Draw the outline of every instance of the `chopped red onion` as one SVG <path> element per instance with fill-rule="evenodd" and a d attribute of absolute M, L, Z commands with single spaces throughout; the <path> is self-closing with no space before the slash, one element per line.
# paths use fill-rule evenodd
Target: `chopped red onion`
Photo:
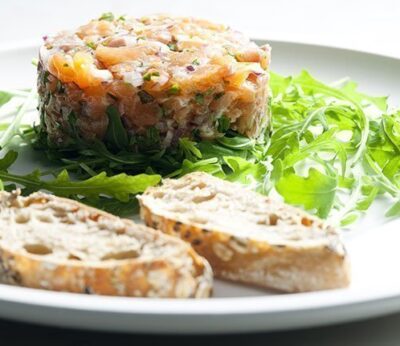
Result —
<path fill-rule="evenodd" d="M 189 66 L 186 66 L 186 69 L 191 72 L 192 72 L 196 69 L 191 65 L 187 65 Z"/>

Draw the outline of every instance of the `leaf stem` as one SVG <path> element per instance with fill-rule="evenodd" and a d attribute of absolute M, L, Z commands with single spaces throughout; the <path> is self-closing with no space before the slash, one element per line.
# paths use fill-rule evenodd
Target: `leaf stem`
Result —
<path fill-rule="evenodd" d="M 33 100 L 36 93 L 36 89 L 32 89 L 26 99 L 8 128 L 6 129 L 0 138 L 0 149 L 4 149 L 11 141 L 14 136 L 19 132 L 19 128 L 21 121 L 27 110 Z"/>

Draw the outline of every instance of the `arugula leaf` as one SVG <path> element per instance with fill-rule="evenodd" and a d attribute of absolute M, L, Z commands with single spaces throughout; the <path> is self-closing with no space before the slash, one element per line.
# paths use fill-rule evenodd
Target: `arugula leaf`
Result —
<path fill-rule="evenodd" d="M 237 134 L 236 133 L 234 137 L 224 136 L 216 139 L 216 142 L 227 148 L 238 150 L 248 150 L 254 148 L 255 142 L 254 140 L 244 136 Z"/>
<path fill-rule="evenodd" d="M 382 119 L 383 131 L 391 143 L 397 150 L 400 155 L 400 124 L 399 120 L 392 116 L 383 115 Z"/>
<path fill-rule="evenodd" d="M 263 183 L 267 171 L 265 165 L 259 162 L 255 163 L 244 159 L 239 157 L 231 156 L 225 156 L 223 159 L 231 171 L 226 175 L 226 179 L 232 181 L 239 182 L 247 185 L 256 182 L 258 186 Z"/>
<path fill-rule="evenodd" d="M 184 160 L 180 169 L 176 171 L 169 175 L 169 177 L 179 177 L 192 172 L 198 171 L 205 172 L 218 177 L 223 178 L 226 176 L 220 164 L 216 158 L 210 158 L 212 159 L 200 160 L 196 162 L 192 162 L 186 159 Z"/>
<path fill-rule="evenodd" d="M 383 112 L 386 112 L 388 108 L 388 104 L 387 103 L 388 97 L 375 97 L 364 94 L 357 91 L 358 84 L 357 83 L 353 81 L 348 81 L 340 90 L 343 92 L 347 95 L 349 95 L 352 99 L 357 101 L 360 103 L 367 101 L 371 102 L 374 105 L 380 110 Z"/>
<path fill-rule="evenodd" d="M 108 177 L 104 171 L 88 179 L 79 181 L 71 180 L 67 170 L 63 170 L 54 180 L 41 179 L 42 173 L 38 170 L 25 175 L 19 175 L 7 172 L 4 168 L 8 168 L 10 164 L 16 159 L 16 152 L 9 152 L 5 157 L 0 160 L 0 179 L 5 183 L 9 183 L 18 184 L 29 191 L 45 190 L 64 197 L 82 196 L 90 198 L 98 198 L 101 196 L 109 196 L 126 203 L 132 195 L 142 192 L 148 187 L 158 184 L 161 179 L 160 175 L 152 175 L 140 174 L 133 176 L 128 175 L 124 173 Z"/>
<path fill-rule="evenodd" d="M 400 200 L 398 201 L 390 207 L 390 208 L 385 214 L 386 217 L 391 217 L 400 216 Z"/>
<path fill-rule="evenodd" d="M 359 216 L 359 214 L 354 212 L 350 212 L 340 221 L 340 225 L 343 227 L 345 227 L 353 223 L 358 220 Z"/>
<path fill-rule="evenodd" d="M 0 107 L 7 103 L 12 99 L 13 95 L 11 93 L 4 91 L 0 91 Z"/>
<path fill-rule="evenodd" d="M 303 177 L 291 172 L 283 175 L 276 185 L 276 189 L 283 197 L 286 203 L 305 206 L 304 207 L 309 210 L 316 209 L 318 215 L 322 218 L 326 218 L 333 205 L 337 188 L 337 178 L 321 173 L 318 169 L 310 168 L 307 177 Z"/>
<path fill-rule="evenodd" d="M 217 128 L 218 132 L 223 133 L 225 133 L 229 128 L 230 124 L 230 120 L 227 116 L 223 114 L 217 121 Z"/>
<path fill-rule="evenodd" d="M 86 180 L 80 181 L 71 181 L 67 171 L 63 170 L 54 180 L 42 182 L 43 188 L 59 195 L 70 196 L 75 194 L 90 197 L 102 195 L 107 195 L 115 198 L 121 201 L 128 201 L 131 194 L 135 194 L 144 191 L 147 187 L 155 185 L 161 180 L 161 177 L 157 175 L 151 175 L 141 174 L 134 176 L 130 176 L 123 173 L 109 177 L 103 172 Z"/>
<path fill-rule="evenodd" d="M 271 71 L 270 74 L 270 86 L 272 93 L 274 97 L 278 97 L 280 94 L 284 94 L 289 86 L 292 80 L 292 77 L 284 77 L 278 74 Z"/>
<path fill-rule="evenodd" d="M 197 159 L 201 159 L 202 157 L 202 152 L 198 149 L 193 141 L 191 141 L 187 138 L 183 138 L 179 139 L 179 147 L 183 153 L 184 157 L 189 160 L 191 161 L 195 161 Z"/>
<path fill-rule="evenodd" d="M 201 154 L 204 159 L 216 157 L 220 160 L 222 160 L 224 156 L 234 156 L 238 157 L 247 158 L 249 154 L 249 149 L 234 149 L 226 147 L 217 143 L 210 142 L 208 141 L 204 141 L 196 144 Z"/>
<path fill-rule="evenodd" d="M 24 102 L 21 107 L 19 107 L 18 111 L 14 118 L 8 127 L 3 133 L 0 138 L 0 148 L 2 149 L 9 145 L 14 137 L 20 134 L 21 122 L 28 108 L 33 100 L 35 96 L 35 91 L 32 89 L 27 96 Z"/>
<path fill-rule="evenodd" d="M 315 94 L 322 93 L 328 96 L 337 98 L 337 99 L 349 102 L 354 109 L 355 116 L 357 116 L 359 123 L 356 125 L 360 128 L 361 135 L 360 139 L 357 145 L 356 151 L 352 159 L 355 164 L 361 157 L 365 149 L 368 138 L 369 132 L 369 123 L 363 109 L 354 96 L 350 93 L 345 93 L 339 89 L 328 86 L 318 81 L 311 76 L 308 72 L 303 70 L 300 75 L 293 78 L 293 82 L 297 84 L 302 87 L 303 91 L 310 92 L 311 94 Z"/>
<path fill-rule="evenodd" d="M 357 202 L 356 207 L 357 210 L 364 211 L 368 210 L 371 205 L 375 199 L 379 192 L 379 188 L 375 186 L 372 186 L 370 190 L 367 193 L 365 197 Z"/>
<path fill-rule="evenodd" d="M 84 203 L 91 206 L 108 212 L 121 217 L 128 217 L 139 212 L 139 205 L 138 201 L 136 197 L 132 197 L 126 202 L 122 202 L 113 198 L 105 197 L 101 196 L 98 198 L 77 198 L 78 202 Z"/>
<path fill-rule="evenodd" d="M 12 150 L 11 150 L 7 152 L 4 157 L 0 159 L 0 170 L 6 170 L 16 161 L 18 157 L 18 153 L 16 151 Z"/>
<path fill-rule="evenodd" d="M 121 115 L 119 113 L 116 107 L 111 105 L 107 108 L 106 112 L 108 117 L 109 123 L 107 129 L 106 135 L 106 139 L 114 148 L 122 149 L 126 148 L 129 142 L 127 133 L 122 123 Z"/>

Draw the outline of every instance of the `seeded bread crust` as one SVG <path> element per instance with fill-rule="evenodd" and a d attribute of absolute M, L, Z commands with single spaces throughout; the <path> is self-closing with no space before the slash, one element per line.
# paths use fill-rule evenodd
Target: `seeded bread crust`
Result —
<path fill-rule="evenodd" d="M 91 294 L 144 297 L 193 298 L 207 297 L 211 294 L 212 284 L 212 271 L 206 260 L 195 253 L 193 249 L 184 242 L 155 230 L 117 217 L 74 201 L 42 193 L 35 193 L 27 197 L 19 196 L 18 192 L 0 192 L 0 283 L 52 290 Z M 82 241 L 77 239 L 75 245 L 62 243 L 68 238 L 67 230 L 83 232 Z M 141 245 L 134 250 L 120 251 L 120 247 L 112 245 L 130 241 Z M 40 229 L 44 232 L 46 227 L 48 234 L 40 236 Z M 81 245 L 86 242 L 87 250 Z M 112 252 L 104 256 L 104 251 Z M 118 237 L 128 239 L 120 241 Z"/>
<path fill-rule="evenodd" d="M 163 186 L 149 188 L 139 199 L 141 207 L 141 216 L 146 224 L 171 235 L 177 236 L 192 244 L 193 248 L 210 262 L 216 277 L 288 292 L 301 292 L 346 287 L 350 282 L 349 260 L 345 249 L 335 229 L 316 218 L 298 209 L 253 192 L 239 185 L 221 180 L 204 173 L 196 172 L 187 175 L 177 180 L 165 180 Z M 244 210 L 248 217 L 254 221 L 253 225 L 243 218 L 240 222 L 233 217 Z M 217 221 L 218 217 L 222 217 L 228 209 L 233 220 Z M 233 210 L 225 204 L 235 204 Z M 253 233 L 257 227 L 259 232 Z"/>

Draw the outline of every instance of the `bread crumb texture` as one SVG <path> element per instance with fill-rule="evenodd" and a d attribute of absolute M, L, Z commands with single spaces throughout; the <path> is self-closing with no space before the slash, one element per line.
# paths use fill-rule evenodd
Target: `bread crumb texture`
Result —
<path fill-rule="evenodd" d="M 35 193 L 27 197 L 20 196 L 18 190 L 11 193 L 0 191 L 0 281 L 3 283 L 61 291 L 124 296 L 153 297 L 207 297 L 211 294 L 212 280 L 212 272 L 207 261 L 198 255 L 184 242 L 152 229 L 83 205 L 74 201 L 42 193 Z"/>
<path fill-rule="evenodd" d="M 140 198 L 141 215 L 147 225 L 157 228 L 169 234 L 180 237 L 191 244 L 198 253 L 208 259 L 216 276 L 222 278 L 290 292 L 317 290 L 347 286 L 350 280 L 348 255 L 336 229 L 322 220 L 299 209 L 254 192 L 241 185 L 224 181 L 202 172 L 195 172 L 176 180 L 166 179 L 162 186 L 149 188 Z"/>

